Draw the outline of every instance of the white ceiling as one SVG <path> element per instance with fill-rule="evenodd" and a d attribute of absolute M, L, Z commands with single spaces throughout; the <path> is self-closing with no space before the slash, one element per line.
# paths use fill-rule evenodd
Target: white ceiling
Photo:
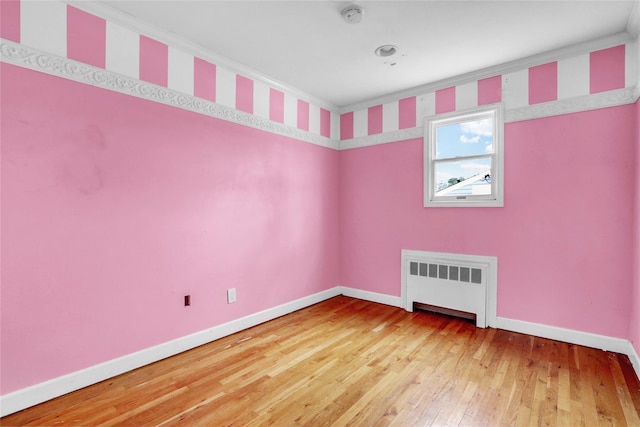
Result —
<path fill-rule="evenodd" d="M 527 1 L 426 1 L 242 1 L 102 1 L 106 9 L 113 8 L 149 25 L 172 33 L 172 37 L 194 44 L 218 57 L 224 58 L 275 81 L 297 89 L 331 106 L 341 108 L 402 91 L 584 42 L 614 36 L 619 37 L 636 25 L 637 0 Z M 342 19 L 341 9 L 355 3 L 366 11 L 360 24 L 348 24 Z M 374 50 L 383 43 L 399 46 L 399 53 L 388 58 L 374 56 Z M 384 64 L 391 59 L 396 65 Z"/>

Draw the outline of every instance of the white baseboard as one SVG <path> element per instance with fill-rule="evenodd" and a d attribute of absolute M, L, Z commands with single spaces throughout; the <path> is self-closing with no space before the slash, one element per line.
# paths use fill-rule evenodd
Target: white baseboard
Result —
<path fill-rule="evenodd" d="M 610 337 L 586 332 L 567 329 L 501 317 L 497 317 L 497 328 L 555 340 L 627 355 L 632 363 L 637 376 L 640 378 L 640 359 L 631 342 L 627 339 Z"/>
<path fill-rule="evenodd" d="M 627 355 L 633 366 L 636 374 L 640 379 L 640 358 L 629 340 L 556 327 L 500 317 L 495 318 L 497 328 L 555 340 L 604 350 Z M 346 287 L 339 285 L 340 293 L 346 296 L 403 308 L 402 299 L 399 297 Z"/>
<path fill-rule="evenodd" d="M 403 308 L 401 297 L 394 296 L 340 286 L 336 287 L 202 331 L 189 335 L 79 371 L 0 396 L 0 416 L 4 416 L 140 367 L 163 359 L 276 318 L 342 294 L 346 296 L 396 307 Z M 640 379 L 640 358 L 629 340 L 610 337 L 506 318 L 498 317 L 496 321 L 496 327 L 502 329 L 610 351 L 628 355 L 637 375 Z"/>
<path fill-rule="evenodd" d="M 523 321 L 500 317 L 497 317 L 497 328 L 555 340 L 619 353 L 627 354 L 628 348 L 630 344 L 628 340 L 589 333 Z"/>
<path fill-rule="evenodd" d="M 397 307 L 403 308 L 402 300 L 401 297 L 378 293 L 347 287 L 342 286 L 338 286 L 339 292 L 341 294 L 350 297 Z"/>
<path fill-rule="evenodd" d="M 243 330 L 317 303 L 341 294 L 341 287 L 335 287 L 330 289 L 296 300 L 238 319 L 152 347 L 41 383 L 0 396 L 0 416 L 4 416 L 118 375 L 123 373 L 180 353 Z"/>
<path fill-rule="evenodd" d="M 637 376 L 640 378 L 640 357 L 636 350 L 631 343 L 630 341 L 629 344 L 629 351 L 626 353 L 630 360 L 635 370 Z"/>

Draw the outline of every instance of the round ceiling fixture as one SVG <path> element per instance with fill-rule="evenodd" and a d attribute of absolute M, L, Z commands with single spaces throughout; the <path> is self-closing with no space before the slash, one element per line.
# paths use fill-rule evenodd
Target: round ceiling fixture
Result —
<path fill-rule="evenodd" d="M 392 45 L 384 45 L 379 47 L 375 50 L 375 54 L 380 57 L 386 57 L 391 56 L 395 54 L 399 51 L 399 47 Z"/>
<path fill-rule="evenodd" d="M 349 6 L 342 10 L 342 15 L 344 19 L 347 23 L 354 24 L 361 22 L 362 18 L 364 14 L 364 10 L 360 7 L 353 5 L 355 6 Z"/>

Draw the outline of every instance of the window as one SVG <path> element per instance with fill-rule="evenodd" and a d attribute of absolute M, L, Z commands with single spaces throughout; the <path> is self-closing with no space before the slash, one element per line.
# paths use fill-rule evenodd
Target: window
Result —
<path fill-rule="evenodd" d="M 503 116 L 501 103 L 460 113 L 441 115 L 428 120 L 425 127 L 424 150 L 424 207 L 454 207 L 465 206 L 488 207 L 503 207 Z"/>

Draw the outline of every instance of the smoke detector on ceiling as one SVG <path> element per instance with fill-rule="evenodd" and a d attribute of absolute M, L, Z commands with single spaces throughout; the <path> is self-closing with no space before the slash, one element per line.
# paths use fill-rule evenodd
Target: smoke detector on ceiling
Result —
<path fill-rule="evenodd" d="M 354 6 L 349 6 L 342 10 L 342 15 L 344 19 L 347 23 L 354 24 L 361 22 L 364 14 L 364 10 L 358 6 L 352 5 Z"/>

